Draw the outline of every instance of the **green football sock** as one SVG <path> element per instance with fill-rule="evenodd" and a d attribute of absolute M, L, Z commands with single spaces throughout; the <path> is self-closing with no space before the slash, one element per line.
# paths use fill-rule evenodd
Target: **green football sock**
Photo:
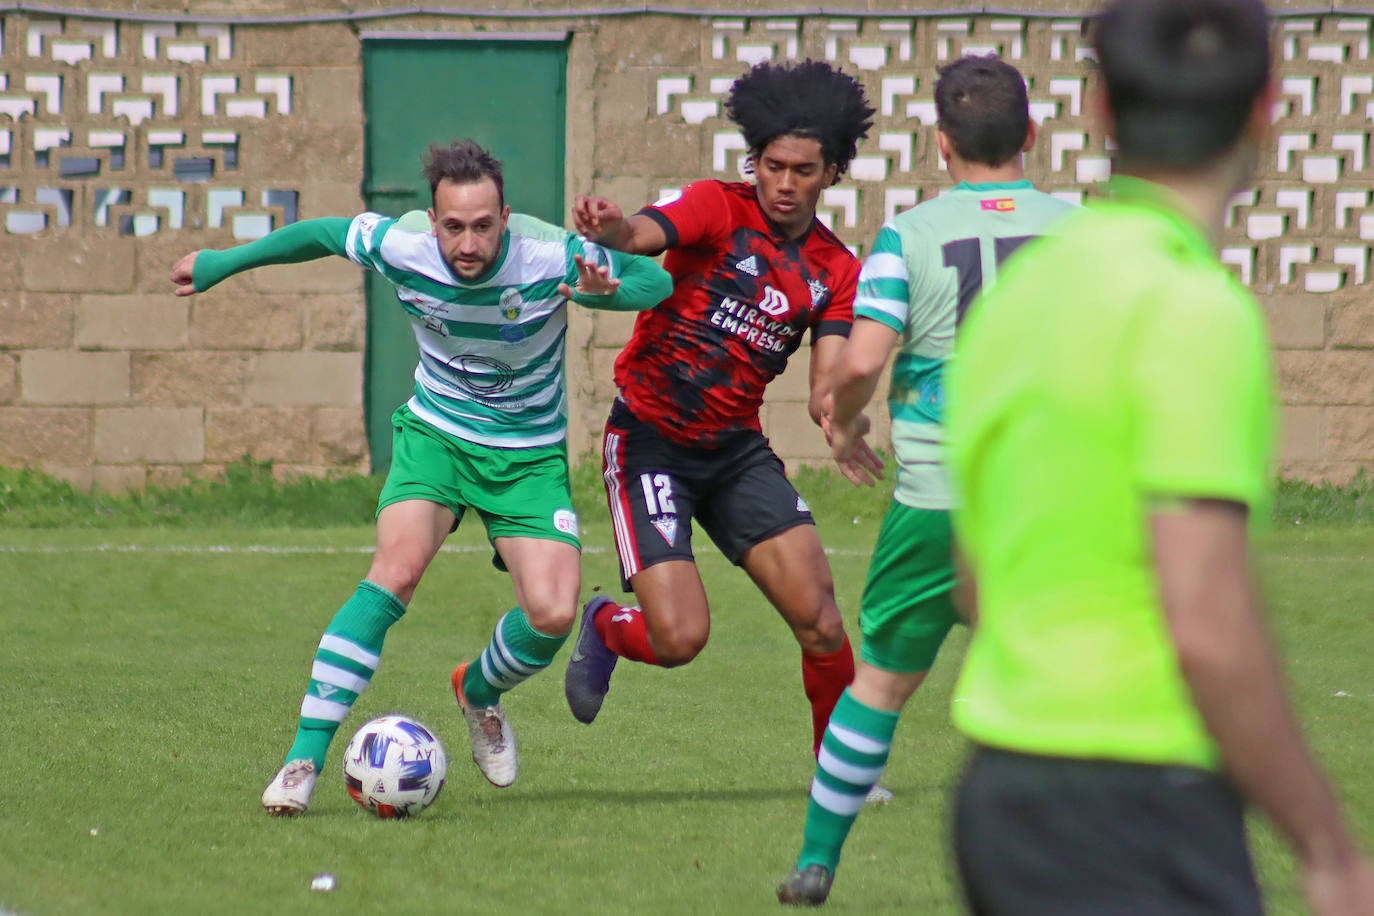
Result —
<path fill-rule="evenodd" d="M 389 591 L 365 579 L 332 619 L 320 641 L 303 701 L 295 741 L 287 755 L 287 760 L 311 759 L 318 773 L 322 769 L 329 745 L 354 702 L 368 684 L 378 665 L 386 631 L 405 614 L 406 607 Z"/>
<path fill-rule="evenodd" d="M 479 708 L 498 704 L 500 696 L 548 666 L 569 635 L 549 636 L 533 629 L 522 610 L 518 606 L 503 616 L 497 623 L 491 640 L 476 662 L 469 666 L 463 681 L 463 691 L 469 703 Z"/>
<path fill-rule="evenodd" d="M 869 707 L 854 699 L 847 688 L 832 715 L 823 739 L 809 801 L 802 848 L 798 862 L 799 869 L 817 863 L 834 872 L 837 867 L 844 842 L 865 801 L 868 792 L 878 781 L 887 761 L 899 714 Z"/>

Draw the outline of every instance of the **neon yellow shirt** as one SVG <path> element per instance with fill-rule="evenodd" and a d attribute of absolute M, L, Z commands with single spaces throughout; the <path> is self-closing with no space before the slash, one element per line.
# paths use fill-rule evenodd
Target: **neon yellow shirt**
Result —
<path fill-rule="evenodd" d="M 1161 497 L 1219 498 L 1246 503 L 1256 519 L 1267 515 L 1274 425 L 1273 386 L 1266 327 L 1253 298 L 1222 267 L 1204 233 L 1174 208 L 1168 191 L 1139 179 L 1113 178 L 1109 197 L 1063 219 L 1055 234 L 1010 263 L 996 288 L 972 306 L 947 373 L 949 460 L 957 491 L 956 530 L 979 585 L 979 618 L 957 689 L 953 713 L 956 725 L 979 743 L 1023 752 L 1217 768 L 1218 752 L 1188 696 L 1158 598 L 1146 524 L 1150 503 Z"/>

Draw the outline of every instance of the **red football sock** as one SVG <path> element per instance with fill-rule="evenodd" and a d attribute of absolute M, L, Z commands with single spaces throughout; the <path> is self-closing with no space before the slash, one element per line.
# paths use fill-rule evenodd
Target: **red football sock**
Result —
<path fill-rule="evenodd" d="M 597 610 L 593 622 L 607 647 L 619 657 L 657 665 L 657 659 L 650 645 L 646 624 L 641 610 L 636 607 L 620 605 L 614 602 L 609 602 Z"/>
<path fill-rule="evenodd" d="M 804 691 L 807 698 L 811 703 L 814 739 L 813 753 L 817 755 L 831 715 L 844 690 L 854 679 L 855 667 L 851 645 L 846 634 L 844 644 L 840 649 L 830 653 L 802 654 L 802 671 Z"/>

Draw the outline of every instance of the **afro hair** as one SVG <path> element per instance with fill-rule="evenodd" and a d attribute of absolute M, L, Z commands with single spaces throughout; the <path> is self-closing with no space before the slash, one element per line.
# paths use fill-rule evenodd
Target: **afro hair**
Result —
<path fill-rule="evenodd" d="M 815 139 L 820 145 L 825 163 L 837 165 L 836 181 L 845 173 L 873 122 L 874 109 L 869 105 L 862 83 L 823 62 L 807 60 L 803 62 L 777 64 L 766 62 L 757 64 L 733 83 L 725 105 L 726 115 L 740 127 L 750 155 L 756 157 L 775 139 L 790 135 Z"/>

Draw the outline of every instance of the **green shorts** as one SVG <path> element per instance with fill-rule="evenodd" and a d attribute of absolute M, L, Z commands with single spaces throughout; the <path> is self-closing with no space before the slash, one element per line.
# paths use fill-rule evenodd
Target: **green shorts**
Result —
<path fill-rule="evenodd" d="M 415 417 L 406 405 L 393 413 L 393 461 L 379 498 L 378 511 L 395 502 L 417 499 L 438 503 L 455 513 L 455 530 L 470 506 L 483 521 L 489 541 L 501 537 L 526 537 L 567 542 L 580 549 L 578 520 L 572 504 L 565 444 L 509 449 L 484 446 L 450 436 Z M 493 563 L 504 569 L 498 555 Z"/>
<path fill-rule="evenodd" d="M 929 670 L 945 638 L 958 617 L 952 600 L 955 578 L 950 512 L 913 508 L 893 500 L 879 532 L 864 591 L 860 619 L 862 636 L 861 659 L 874 667 L 895 673 L 917 673 Z"/>

